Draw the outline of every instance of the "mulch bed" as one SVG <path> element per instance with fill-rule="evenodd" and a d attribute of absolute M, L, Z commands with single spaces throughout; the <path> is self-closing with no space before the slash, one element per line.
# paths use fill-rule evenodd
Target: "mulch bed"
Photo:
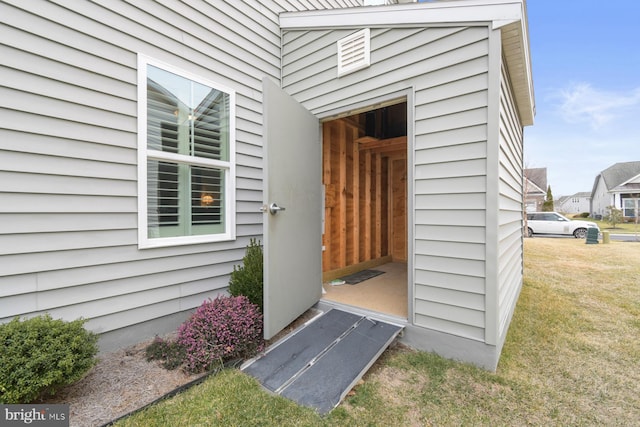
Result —
<path fill-rule="evenodd" d="M 100 355 L 98 364 L 81 380 L 59 391 L 56 395 L 36 403 L 69 404 L 70 420 L 70 427 L 81 427 L 102 426 L 146 406 L 179 389 L 204 377 L 207 373 L 188 375 L 179 369 L 169 370 L 162 367 L 158 361 L 146 362 L 145 349 L 154 340 L 152 338 L 135 345 L 110 353 Z M 266 344 L 276 342 L 316 315 L 318 310 L 310 309 Z"/>
<path fill-rule="evenodd" d="M 147 362 L 145 356 L 145 348 L 153 341 L 151 339 L 111 353 L 100 355 L 98 364 L 81 380 L 63 389 L 42 403 L 62 403 L 69 404 L 70 426 L 88 427 L 93 426 L 101 426 L 152 402 L 173 390 L 204 375 L 205 374 L 189 375 L 180 370 L 166 370 L 157 361 Z"/>

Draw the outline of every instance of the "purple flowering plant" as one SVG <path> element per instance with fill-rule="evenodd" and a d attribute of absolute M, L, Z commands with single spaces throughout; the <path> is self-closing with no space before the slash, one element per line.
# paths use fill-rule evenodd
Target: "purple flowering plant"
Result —
<path fill-rule="evenodd" d="M 262 313 L 257 305 L 250 302 L 246 296 L 220 296 L 212 300 L 205 301 L 188 320 L 183 323 L 178 330 L 177 343 L 185 349 L 185 370 L 192 372 L 198 372 L 210 369 L 228 360 L 251 357 L 264 349 Z"/>

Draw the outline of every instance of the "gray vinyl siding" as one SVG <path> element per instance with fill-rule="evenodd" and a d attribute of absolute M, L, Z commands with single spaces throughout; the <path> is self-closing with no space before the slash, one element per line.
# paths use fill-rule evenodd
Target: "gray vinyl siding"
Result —
<path fill-rule="evenodd" d="M 599 174 L 596 178 L 592 194 L 591 209 L 592 214 L 606 215 L 608 211 L 606 208 L 609 206 L 615 205 L 615 198 L 613 194 L 609 193 L 606 183 L 602 174 Z"/>
<path fill-rule="evenodd" d="M 487 134 L 489 30 L 487 26 L 415 28 L 371 28 L 371 67 L 337 79 L 336 41 L 360 29 L 284 31 L 282 87 L 314 113 L 320 116 L 371 100 L 387 97 L 410 88 L 414 94 L 414 123 L 415 139 L 412 146 L 414 223 L 409 226 L 413 228 L 414 268 L 414 303 L 412 324 L 480 341 L 485 337 L 485 300 Z"/>
<path fill-rule="evenodd" d="M 262 115 L 261 82 L 263 76 L 280 77 L 280 33 L 277 13 L 318 8 L 356 6 L 360 1 L 246 1 L 240 2 L 99 0 L 91 2 L 73 0 L 41 1 L 0 1 L 0 323 L 15 317 L 45 312 L 71 320 L 82 316 L 87 319 L 90 330 L 107 332 L 187 310 L 225 290 L 233 265 L 240 263 L 250 238 L 262 235 Z M 234 89 L 237 95 L 236 241 L 139 250 L 137 244 L 137 53 L 144 54 Z"/>
<path fill-rule="evenodd" d="M 506 68 L 503 64 L 501 71 L 500 102 L 499 151 L 498 220 L 498 285 L 497 335 L 499 348 L 504 341 L 510 320 L 514 310 L 522 286 L 523 264 L 523 136 L 523 129 L 515 105 L 513 94 Z"/>

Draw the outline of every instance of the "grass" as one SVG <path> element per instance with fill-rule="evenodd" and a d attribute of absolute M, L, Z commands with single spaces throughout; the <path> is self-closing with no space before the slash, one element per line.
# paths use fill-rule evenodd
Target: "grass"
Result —
<path fill-rule="evenodd" d="M 614 234 L 640 234 L 640 224 L 630 223 L 620 223 L 615 225 L 615 228 L 609 223 L 605 221 L 587 219 L 590 221 L 594 222 L 598 225 L 601 230 L 609 231 Z"/>
<path fill-rule="evenodd" d="M 608 231 L 613 234 L 640 234 L 640 224 L 635 224 L 635 222 L 631 222 L 621 223 L 616 224 L 615 229 L 609 222 L 602 220 L 596 220 L 590 217 L 586 218 L 582 218 L 577 216 L 567 215 L 569 219 L 583 220 L 596 223 L 601 231 Z"/>
<path fill-rule="evenodd" d="M 177 396 L 120 422 L 117 426 L 203 426 L 214 425 L 237 426 L 334 426 L 461 425 L 510 426 L 529 425 L 637 425 L 640 412 L 640 243 L 613 242 L 609 244 L 586 245 L 583 239 L 525 239 L 525 276 L 522 290 L 497 371 L 493 373 L 428 353 L 399 348 L 387 352 L 350 397 L 324 418 L 285 399 L 265 393 L 256 381 L 235 370 L 228 370 Z"/>

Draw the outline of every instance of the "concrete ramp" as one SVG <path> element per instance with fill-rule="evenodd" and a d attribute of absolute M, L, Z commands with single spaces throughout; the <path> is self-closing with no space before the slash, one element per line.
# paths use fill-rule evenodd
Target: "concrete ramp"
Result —
<path fill-rule="evenodd" d="M 332 308 L 272 348 L 264 355 L 252 361 L 242 368 L 244 372 L 258 379 L 265 388 L 274 393 L 288 398 L 302 405 L 314 408 L 321 414 L 326 414 L 338 405 L 345 396 L 401 331 L 402 327 L 360 315 Z"/>

